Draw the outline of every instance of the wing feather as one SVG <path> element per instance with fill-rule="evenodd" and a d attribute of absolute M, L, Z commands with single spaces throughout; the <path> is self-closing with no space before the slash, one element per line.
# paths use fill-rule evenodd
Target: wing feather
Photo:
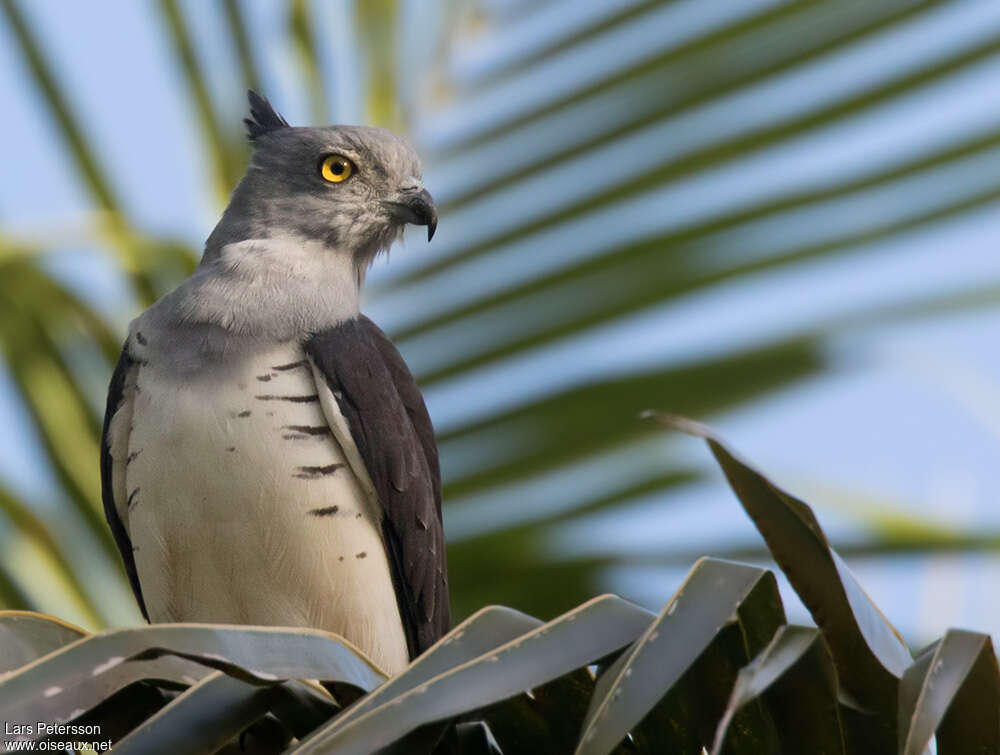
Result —
<path fill-rule="evenodd" d="M 312 335 L 304 345 L 305 351 L 333 395 L 349 429 L 383 513 L 383 535 L 390 560 L 400 611 L 413 657 L 424 651 L 446 632 L 450 621 L 438 458 L 431 422 L 418 388 L 404 361 L 386 335 L 364 316 Z M 338 421 L 327 416 L 335 433 Z"/>
<path fill-rule="evenodd" d="M 149 619 L 140 586 L 131 541 L 120 514 L 127 509 L 127 497 L 125 491 L 125 466 L 127 459 L 133 395 L 138 363 L 129 355 L 127 341 L 110 382 L 100 448 L 100 463 L 103 505 L 106 518 L 121 555 L 129 582 L 144 618 Z"/>

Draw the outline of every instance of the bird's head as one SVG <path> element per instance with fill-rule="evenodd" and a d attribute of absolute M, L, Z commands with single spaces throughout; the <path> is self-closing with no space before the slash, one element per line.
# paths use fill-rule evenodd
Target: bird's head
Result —
<path fill-rule="evenodd" d="M 233 194 L 225 216 L 213 235 L 215 245 L 257 238 L 284 236 L 298 237 L 321 244 L 334 252 L 351 255 L 357 265 L 366 266 L 398 238 L 406 224 L 426 225 L 429 241 L 433 236 L 438 218 L 431 195 L 423 187 L 420 159 L 407 141 L 387 129 L 358 126 L 291 127 L 272 107 L 267 100 L 250 91 L 250 117 L 245 120 L 253 151 L 247 173 Z"/>

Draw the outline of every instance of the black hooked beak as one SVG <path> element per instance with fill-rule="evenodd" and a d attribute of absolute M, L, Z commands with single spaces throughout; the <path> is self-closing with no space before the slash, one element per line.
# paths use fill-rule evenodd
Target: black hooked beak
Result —
<path fill-rule="evenodd" d="M 427 226 L 428 242 L 433 238 L 437 225 L 437 213 L 433 199 L 427 189 L 421 189 L 417 192 L 402 192 L 397 199 L 386 203 L 393 215 L 400 220 L 405 223 Z"/>

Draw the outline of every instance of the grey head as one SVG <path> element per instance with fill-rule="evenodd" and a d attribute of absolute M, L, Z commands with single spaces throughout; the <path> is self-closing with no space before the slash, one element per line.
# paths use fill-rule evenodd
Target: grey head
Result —
<path fill-rule="evenodd" d="M 250 117 L 245 120 L 253 151 L 246 175 L 235 189 L 226 210 L 206 243 L 205 262 L 211 262 L 227 245 L 250 240 L 288 237 L 314 243 L 326 253 L 349 258 L 361 271 L 398 238 L 406 224 L 426 225 L 430 241 L 436 228 L 437 216 L 431 195 L 423 188 L 420 160 L 407 141 L 387 129 L 359 126 L 291 127 L 263 97 L 249 91 Z"/>

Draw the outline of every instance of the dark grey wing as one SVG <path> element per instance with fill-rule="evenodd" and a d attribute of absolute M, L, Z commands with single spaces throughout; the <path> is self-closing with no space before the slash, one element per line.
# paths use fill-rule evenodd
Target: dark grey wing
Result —
<path fill-rule="evenodd" d="M 100 448 L 100 465 L 103 503 L 105 515 L 116 543 L 120 552 L 131 587 L 143 616 L 148 621 L 148 615 L 141 591 L 130 538 L 119 516 L 115 501 L 114 462 L 111 451 L 112 443 L 112 421 L 114 416 L 126 401 L 126 385 L 131 371 L 138 366 L 128 353 L 127 341 L 110 382 Z M 127 426 L 120 431 L 128 432 Z"/>
<path fill-rule="evenodd" d="M 420 654 L 440 638 L 449 628 L 450 616 L 437 449 L 430 420 L 417 385 L 398 352 L 385 335 L 368 318 L 354 319 L 312 335 L 304 345 L 306 352 L 326 380 L 347 423 L 383 510 L 383 532 L 411 657 Z"/>
<path fill-rule="evenodd" d="M 438 450 L 432 423 L 421 393 L 405 362 L 393 343 L 379 327 L 363 314 L 360 319 L 363 327 L 368 329 L 392 376 L 395 385 L 421 445 L 431 473 L 436 504 L 437 518 L 441 520 L 441 483 Z"/>

